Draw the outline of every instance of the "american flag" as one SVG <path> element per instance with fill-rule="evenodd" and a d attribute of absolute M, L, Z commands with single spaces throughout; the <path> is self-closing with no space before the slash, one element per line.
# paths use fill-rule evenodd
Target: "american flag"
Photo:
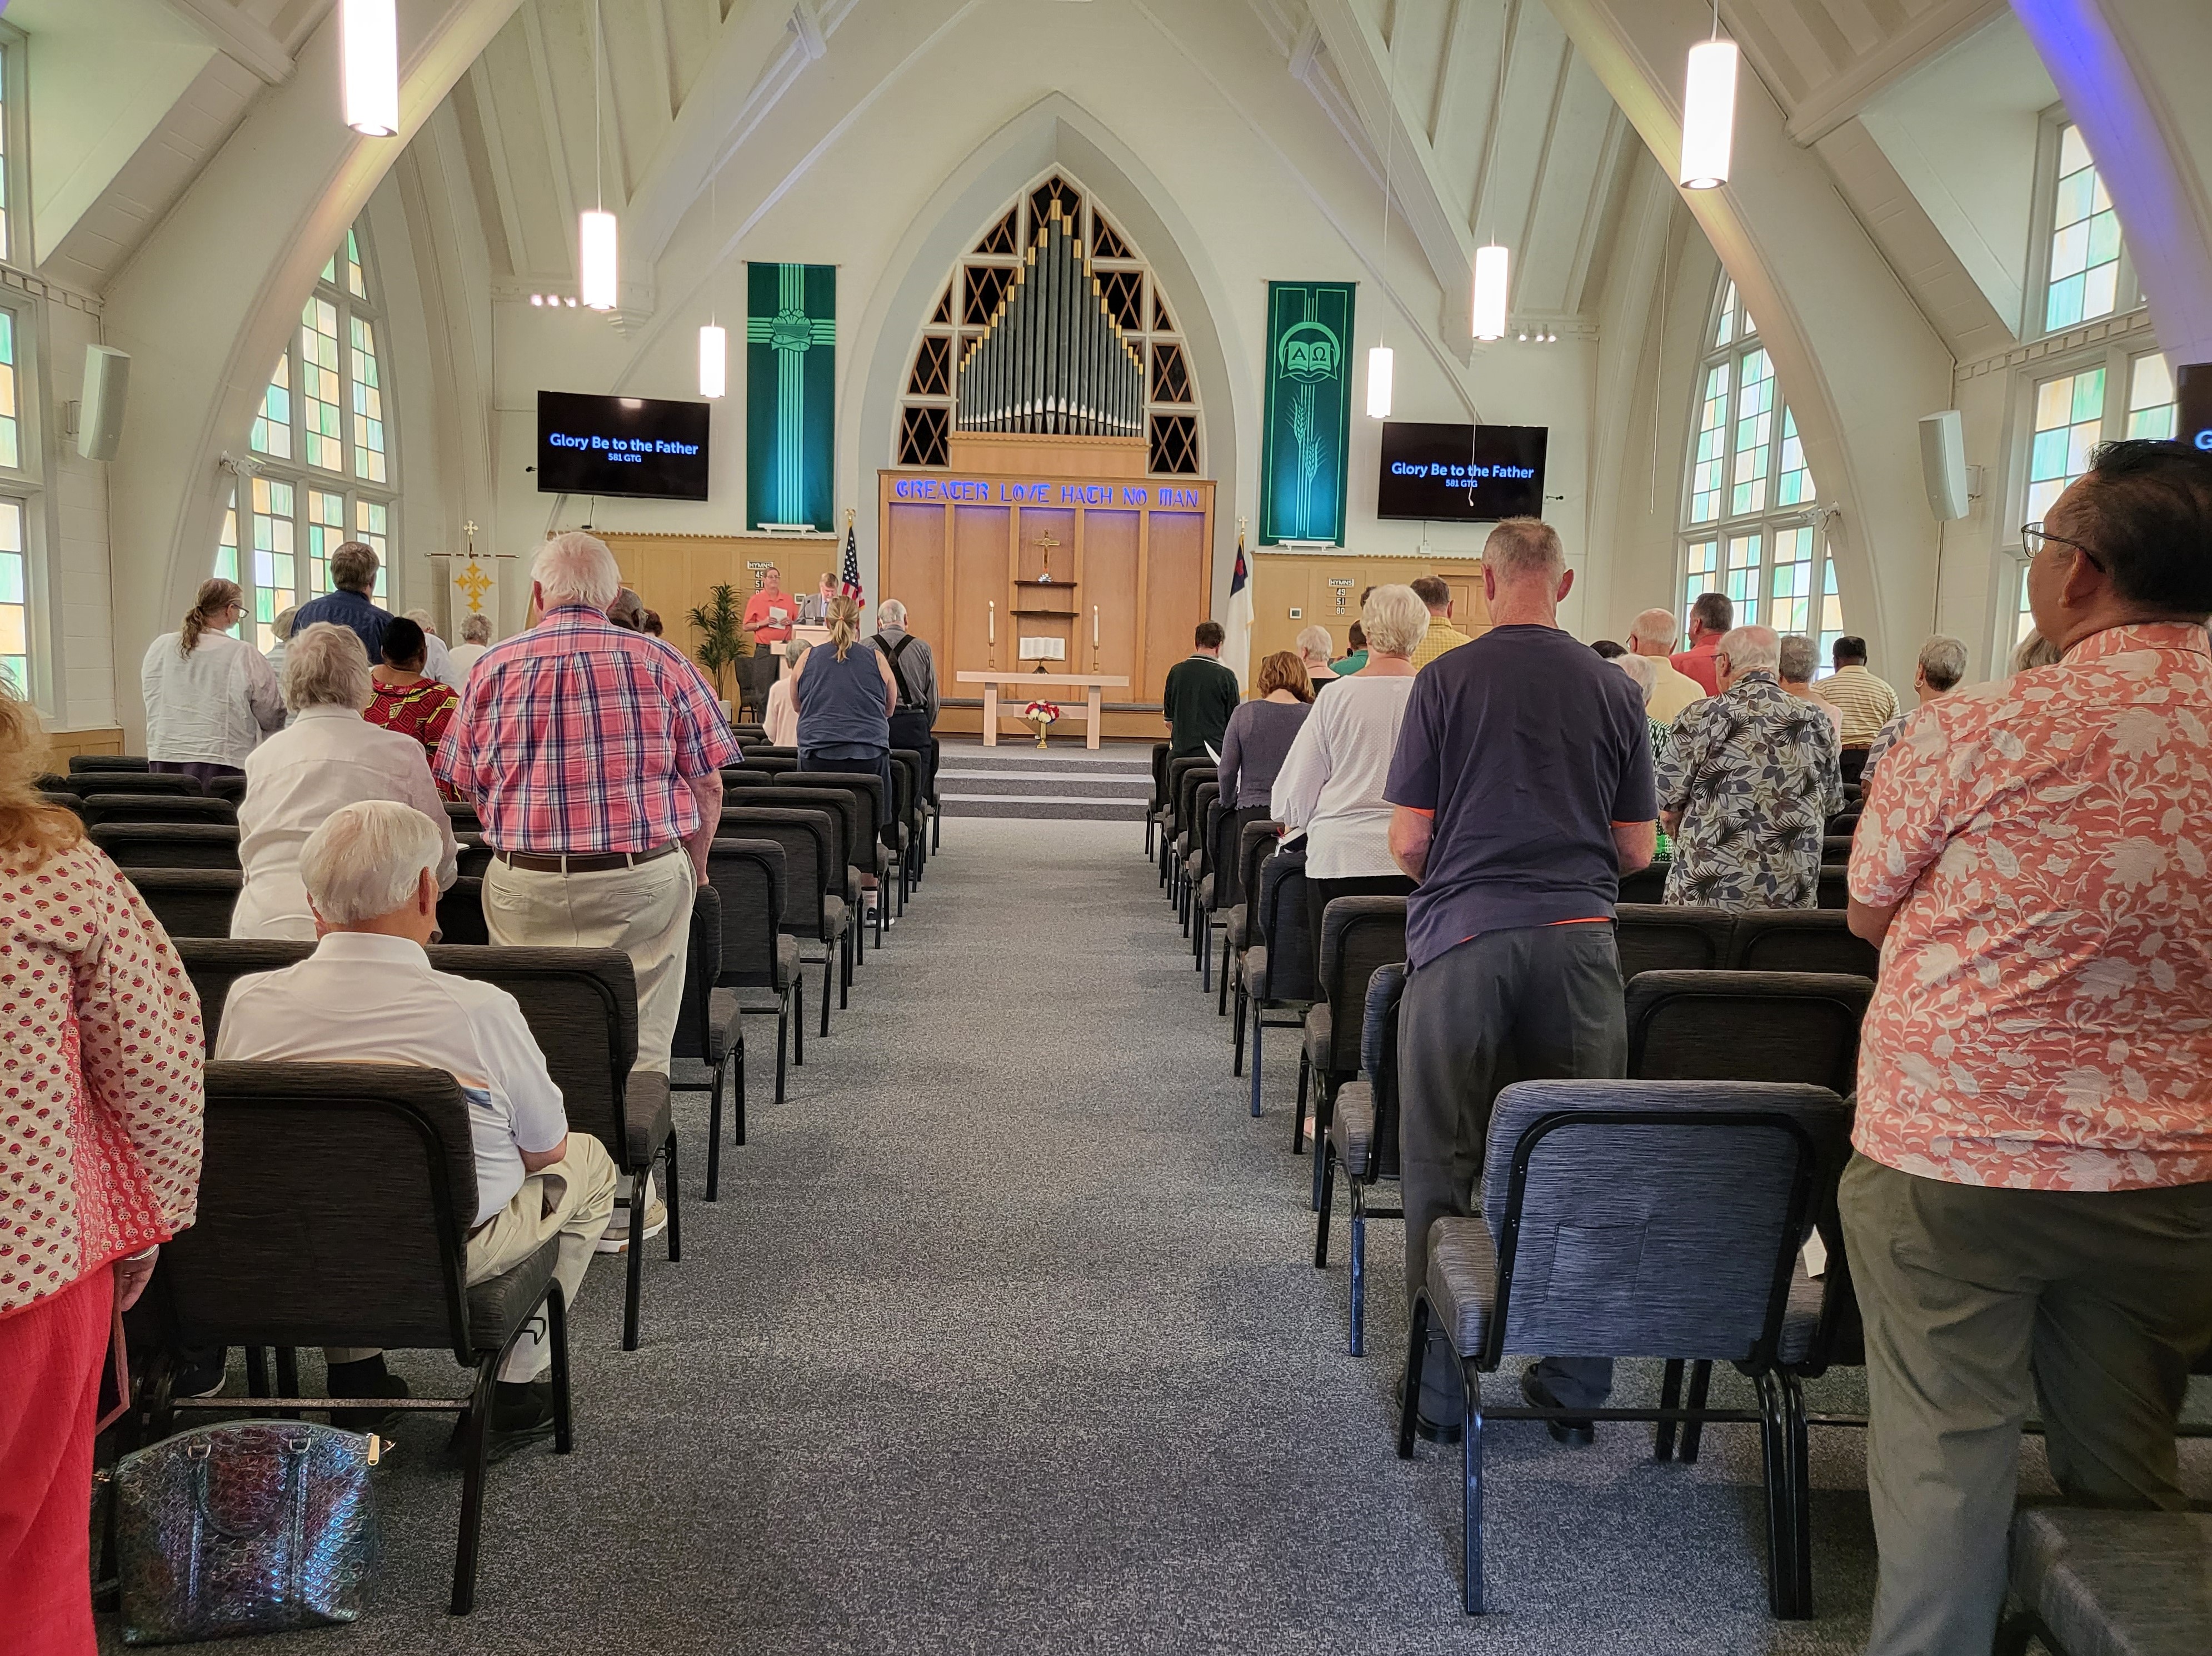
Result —
<path fill-rule="evenodd" d="M 865 605 L 865 594 L 860 578 L 856 542 L 853 523 L 848 520 L 847 537 L 844 544 L 842 577 L 840 591 L 858 606 Z"/>

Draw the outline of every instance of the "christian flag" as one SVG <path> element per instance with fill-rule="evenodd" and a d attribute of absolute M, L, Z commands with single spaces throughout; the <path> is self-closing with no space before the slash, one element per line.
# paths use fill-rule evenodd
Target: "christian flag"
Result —
<path fill-rule="evenodd" d="M 1221 659 L 1234 670 L 1241 688 L 1249 687 L 1249 651 L 1254 615 L 1243 526 L 1240 523 L 1239 537 L 1224 625 L 1225 635 Z"/>
<path fill-rule="evenodd" d="M 844 545 L 840 591 L 857 606 L 865 606 L 864 591 L 860 579 L 854 525 L 849 520 Z"/>

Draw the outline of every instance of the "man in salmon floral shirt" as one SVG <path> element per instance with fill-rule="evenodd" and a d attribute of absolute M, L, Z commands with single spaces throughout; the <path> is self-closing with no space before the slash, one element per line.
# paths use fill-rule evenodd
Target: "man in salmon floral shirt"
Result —
<path fill-rule="evenodd" d="M 2212 1344 L 2212 671 L 2204 623 L 2212 608 L 2212 458 L 2172 443 L 2112 443 L 2026 536 L 2028 594 L 2039 628 L 2064 652 L 2061 663 L 1932 701 L 1911 715 L 1870 782 L 1850 867 L 1851 930 L 1882 946 L 1881 979 L 1863 1028 L 1854 1156 L 1839 1194 L 1850 1261 L 1864 1318 L 1872 1427 L 1868 1476 L 1881 1559 L 1872 1656 L 1944 1656 L 1989 1649 L 2003 1598 L 2021 1425 L 2039 1397 L 2051 1472 L 2073 1504 L 2184 1510 L 2173 1433 L 2191 1361 Z"/>

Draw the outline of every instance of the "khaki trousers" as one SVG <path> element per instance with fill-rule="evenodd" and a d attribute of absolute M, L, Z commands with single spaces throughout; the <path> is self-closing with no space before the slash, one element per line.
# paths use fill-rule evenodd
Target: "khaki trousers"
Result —
<path fill-rule="evenodd" d="M 2105 1193 L 1967 1186 L 1910 1175 L 1855 1156 L 1843 1176 L 1838 1203 L 1865 1331 L 1870 1416 L 1869 1484 L 1881 1561 L 1869 1656 L 1952 1656 L 1989 1650 L 2004 1598 L 2021 1425 L 2039 1397 L 2049 1465 L 2069 1503 L 2095 1507 L 2185 1510 L 2173 1434 L 2192 1359 L 2212 1341 L 2212 1183 Z"/>
<path fill-rule="evenodd" d="M 612 948 L 629 955 L 634 968 L 639 999 L 637 1069 L 667 1073 L 684 986 L 690 919 L 697 881 L 690 854 L 682 848 L 647 863 L 605 871 L 566 874 L 520 869 L 495 858 L 483 877 L 483 906 L 490 941 L 498 945 Z"/>
<path fill-rule="evenodd" d="M 471 1236 L 466 1251 L 466 1282 L 471 1286 L 505 1273 L 532 1256 L 551 1234 L 560 1236 L 555 1274 L 567 1307 L 572 1309 L 596 1245 L 609 1223 L 620 1179 L 611 1156 L 595 1137 L 571 1131 L 564 1159 L 527 1178 L 510 1202 Z M 505 1381 L 526 1383 L 550 1367 L 547 1317 L 542 1306 L 515 1344 L 497 1377 Z"/>

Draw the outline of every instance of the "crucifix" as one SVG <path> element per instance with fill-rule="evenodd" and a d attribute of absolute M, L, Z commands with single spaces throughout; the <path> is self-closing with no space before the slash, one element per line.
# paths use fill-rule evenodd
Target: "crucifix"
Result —
<path fill-rule="evenodd" d="M 1044 567 L 1040 579 L 1041 584 L 1050 584 L 1053 579 L 1049 567 L 1050 550 L 1063 543 L 1053 537 L 1048 530 L 1030 542 L 1041 548 L 1043 553 Z"/>

